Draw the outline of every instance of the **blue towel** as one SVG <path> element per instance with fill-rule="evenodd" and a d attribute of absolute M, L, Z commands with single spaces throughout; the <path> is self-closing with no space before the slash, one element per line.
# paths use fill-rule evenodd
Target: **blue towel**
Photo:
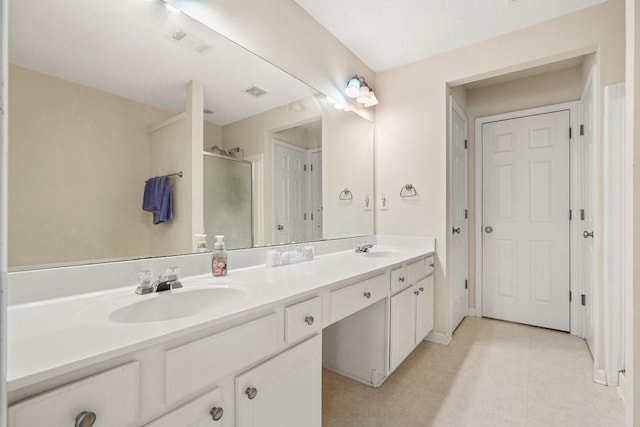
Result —
<path fill-rule="evenodd" d="M 162 177 L 155 177 L 148 180 L 145 185 L 142 209 L 153 213 L 153 223 L 156 224 L 172 220 L 172 200 L 170 180 L 166 175 Z"/>

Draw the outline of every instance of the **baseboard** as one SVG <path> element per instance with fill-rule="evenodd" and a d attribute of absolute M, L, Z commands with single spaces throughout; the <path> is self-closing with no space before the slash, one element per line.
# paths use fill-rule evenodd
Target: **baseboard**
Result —
<path fill-rule="evenodd" d="M 607 385 L 607 375 L 605 370 L 603 369 L 594 369 L 593 374 L 593 378 L 594 382 L 595 382 L 602 385 Z"/>
<path fill-rule="evenodd" d="M 621 372 L 618 376 L 618 387 L 616 387 L 616 391 L 618 396 L 626 406 L 626 386 L 627 388 L 626 378 L 625 374 Z"/>
<path fill-rule="evenodd" d="M 444 345 L 448 345 L 450 343 L 452 339 L 452 334 L 450 333 L 446 333 L 448 334 L 432 331 L 433 332 L 429 333 L 425 339 L 427 341 Z"/>
<path fill-rule="evenodd" d="M 475 308 L 468 308 L 468 312 L 467 316 L 472 317 L 476 317 L 475 312 Z"/>
<path fill-rule="evenodd" d="M 323 364 L 322 368 L 351 379 L 364 385 L 371 387 L 377 388 L 381 386 L 384 381 L 388 377 L 385 377 L 379 380 L 378 384 L 372 384 L 370 380 L 365 380 L 349 373 Z"/>

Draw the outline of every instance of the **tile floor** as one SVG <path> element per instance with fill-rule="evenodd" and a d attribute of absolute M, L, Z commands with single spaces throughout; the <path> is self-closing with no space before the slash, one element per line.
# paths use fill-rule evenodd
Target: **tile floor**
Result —
<path fill-rule="evenodd" d="M 615 389 L 595 384 L 591 379 L 592 359 L 584 341 L 568 334 L 544 329 L 488 319 L 466 318 L 455 332 L 452 342 L 447 346 L 423 342 L 377 390 L 326 370 L 323 371 L 323 427 L 355 426 L 380 427 L 454 426 L 563 426 L 624 426 L 624 410 Z"/>

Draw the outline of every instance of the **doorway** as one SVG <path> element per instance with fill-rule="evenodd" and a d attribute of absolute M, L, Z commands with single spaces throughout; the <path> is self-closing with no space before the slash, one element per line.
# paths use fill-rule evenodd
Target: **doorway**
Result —
<path fill-rule="evenodd" d="M 570 325 L 570 110 L 564 109 L 545 113 L 529 114 L 482 123 L 482 246 L 483 316 L 543 327 L 569 332 Z"/>

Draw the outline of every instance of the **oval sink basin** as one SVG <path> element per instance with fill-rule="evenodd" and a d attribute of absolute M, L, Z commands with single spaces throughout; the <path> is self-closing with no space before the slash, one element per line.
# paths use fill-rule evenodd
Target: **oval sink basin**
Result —
<path fill-rule="evenodd" d="M 194 316 L 212 310 L 240 303 L 247 298 L 248 294 L 245 290 L 227 287 L 216 287 L 203 289 L 176 291 L 168 291 L 142 296 L 143 300 L 120 308 L 112 312 L 109 317 L 111 321 L 119 323 L 135 323 L 165 321 Z"/>

